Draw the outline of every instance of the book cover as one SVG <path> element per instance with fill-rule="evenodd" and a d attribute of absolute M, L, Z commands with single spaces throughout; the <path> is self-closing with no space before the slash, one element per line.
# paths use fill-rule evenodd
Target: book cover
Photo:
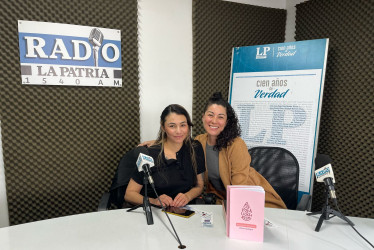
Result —
<path fill-rule="evenodd" d="M 263 241 L 264 225 L 264 217 L 265 195 L 264 189 L 259 186 L 228 185 L 227 188 L 226 220 L 226 233 L 229 238 L 261 242 Z"/>

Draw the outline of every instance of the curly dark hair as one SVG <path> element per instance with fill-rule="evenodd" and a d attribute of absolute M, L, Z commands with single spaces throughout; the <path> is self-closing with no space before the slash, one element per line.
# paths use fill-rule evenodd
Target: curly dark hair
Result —
<path fill-rule="evenodd" d="M 214 149 L 218 150 L 219 151 L 223 148 L 230 146 L 235 138 L 240 136 L 241 135 L 241 131 L 237 116 L 234 110 L 230 104 L 225 100 L 222 98 L 222 94 L 220 92 L 216 92 L 211 96 L 206 104 L 204 110 L 204 114 L 210 106 L 214 104 L 223 106 L 226 110 L 227 116 L 227 123 L 223 131 L 218 135 Z"/>

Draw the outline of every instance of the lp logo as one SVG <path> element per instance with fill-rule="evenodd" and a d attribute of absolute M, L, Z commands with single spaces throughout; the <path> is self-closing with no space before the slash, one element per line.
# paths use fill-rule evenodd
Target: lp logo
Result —
<path fill-rule="evenodd" d="M 266 59 L 267 55 L 267 52 L 269 52 L 271 48 L 269 47 L 257 47 L 257 50 L 256 59 Z M 261 50 L 262 48 L 262 52 Z"/>

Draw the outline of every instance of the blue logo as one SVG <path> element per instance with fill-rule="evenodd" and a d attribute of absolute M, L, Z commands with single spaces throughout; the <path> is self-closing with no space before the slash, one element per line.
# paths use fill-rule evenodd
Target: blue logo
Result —
<path fill-rule="evenodd" d="M 153 158 L 149 156 L 145 155 L 142 155 L 142 158 L 147 161 L 150 162 L 154 163 L 153 162 Z"/>
<path fill-rule="evenodd" d="M 67 36 L 30 33 L 19 33 L 20 59 L 21 63 L 32 63 L 58 65 L 73 65 L 103 67 L 121 68 L 121 60 L 120 41 L 110 40 L 104 40 L 104 37 L 97 34 L 98 30 L 96 28 L 92 30 L 96 32 L 96 39 L 90 36 L 86 38 Z"/>
<path fill-rule="evenodd" d="M 329 168 L 325 168 L 323 169 L 315 174 L 317 179 L 325 175 L 329 175 L 330 174 L 330 170 Z"/>

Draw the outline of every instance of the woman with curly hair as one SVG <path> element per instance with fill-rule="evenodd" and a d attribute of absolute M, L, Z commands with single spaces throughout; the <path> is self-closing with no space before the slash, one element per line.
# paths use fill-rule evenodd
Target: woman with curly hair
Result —
<path fill-rule="evenodd" d="M 253 185 L 262 186 L 265 191 L 265 207 L 286 208 L 285 204 L 280 197 L 266 179 L 250 166 L 251 159 L 246 144 L 240 137 L 240 129 L 237 117 L 232 107 L 227 101 L 223 99 L 221 93 L 215 93 L 209 99 L 204 109 L 204 113 L 202 119 L 206 134 L 198 135 L 195 139 L 201 143 L 205 153 L 206 163 L 206 167 L 205 180 L 207 193 L 213 193 L 221 200 L 225 199 L 226 195 L 226 189 L 227 185 Z"/>

